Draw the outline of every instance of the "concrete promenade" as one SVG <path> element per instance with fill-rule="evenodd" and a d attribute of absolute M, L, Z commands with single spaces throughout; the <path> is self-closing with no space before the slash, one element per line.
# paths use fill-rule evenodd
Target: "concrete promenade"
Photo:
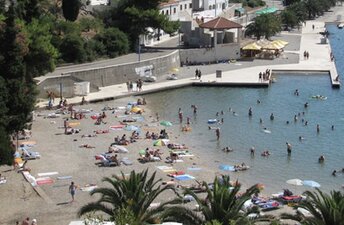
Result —
<path fill-rule="evenodd" d="M 324 31 L 324 22 L 314 21 L 308 21 L 302 29 L 300 48 L 299 51 L 294 51 L 283 53 L 286 54 L 290 53 L 299 54 L 299 58 L 298 63 L 289 64 L 267 65 L 258 66 L 246 68 L 240 68 L 241 63 L 240 61 L 233 64 L 239 68 L 228 71 L 222 71 L 222 78 L 216 78 L 216 69 L 208 73 L 203 73 L 201 81 L 194 78 L 193 73 L 195 67 L 188 68 L 189 72 L 187 77 L 177 80 L 163 80 L 153 83 L 145 83 L 142 92 L 134 92 L 128 93 L 126 84 L 123 84 L 101 87 L 99 92 L 91 93 L 85 97 L 87 101 L 91 102 L 115 99 L 132 95 L 137 95 L 186 86 L 193 85 L 193 84 L 231 86 L 268 86 L 270 81 L 259 81 L 258 72 L 262 72 L 270 68 L 274 74 L 274 71 L 292 72 L 295 71 L 311 71 L 330 72 L 330 81 L 334 87 L 339 87 L 339 82 L 335 81 L 337 74 L 335 64 L 330 59 L 330 55 L 331 49 L 329 43 L 325 44 L 320 44 L 321 38 L 320 32 Z M 67 99 L 69 103 L 80 103 L 82 97 L 72 97 L 74 98 Z M 40 108 L 47 106 L 47 101 L 40 101 L 37 106 Z M 309 59 L 304 59 L 303 55 L 304 51 L 309 51 Z M 179 72 L 181 74 L 186 70 L 183 66 Z M 59 103 L 55 100 L 55 104 Z"/>

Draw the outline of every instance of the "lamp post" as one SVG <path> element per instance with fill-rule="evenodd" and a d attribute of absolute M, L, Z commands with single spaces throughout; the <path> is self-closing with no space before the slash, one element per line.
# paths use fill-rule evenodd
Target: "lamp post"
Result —
<path fill-rule="evenodd" d="M 140 36 L 139 34 L 138 41 L 138 62 L 140 62 L 141 46 L 140 43 Z"/>
<path fill-rule="evenodd" d="M 62 101 L 63 100 L 62 95 L 62 79 L 63 73 L 61 73 L 60 80 L 60 100 Z"/>

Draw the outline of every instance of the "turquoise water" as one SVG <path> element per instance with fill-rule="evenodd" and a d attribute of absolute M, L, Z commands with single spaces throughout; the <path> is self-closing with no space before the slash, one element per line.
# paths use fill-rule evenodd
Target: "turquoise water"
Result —
<path fill-rule="evenodd" d="M 191 119 L 193 131 L 181 136 L 179 142 L 188 144 L 195 153 L 208 160 L 210 167 L 216 170 L 221 162 L 232 165 L 244 162 L 252 168 L 250 170 L 238 173 L 233 173 L 232 176 L 247 184 L 264 183 L 268 193 L 278 192 L 283 188 L 296 188 L 285 183 L 287 179 L 297 178 L 304 180 L 314 180 L 320 183 L 323 190 L 341 189 L 341 185 L 344 184 L 344 174 L 340 173 L 335 177 L 331 176 L 333 169 L 340 170 L 344 165 L 343 143 L 344 123 L 344 107 L 342 103 L 343 93 L 342 89 L 332 89 L 329 75 L 313 74 L 290 74 L 277 76 L 277 81 L 268 88 L 258 88 L 194 87 L 172 90 L 145 96 L 154 111 L 159 113 L 161 119 L 169 120 L 175 123 L 175 128 L 179 128 L 178 115 L 178 108 L 181 108 L 184 114 L 184 124 L 188 115 Z M 331 44 L 336 46 L 333 52 L 337 60 L 338 72 L 344 71 L 343 64 L 340 63 L 342 51 L 339 51 L 344 32 L 339 33 L 336 27 L 329 27 L 329 31 L 337 33 L 331 35 Z M 214 130 L 208 130 L 207 120 L 213 118 L 224 119 L 224 124 L 220 125 L 221 129 L 221 138 L 217 142 Z M 291 157 L 287 154 L 286 142 L 291 143 L 293 147 Z M 327 100 L 320 100 L 312 99 L 313 94 L 327 96 Z M 265 149 L 269 150 L 271 154 L 268 158 L 261 157 L 260 153 Z M 228 145 L 235 151 L 227 154 L 220 150 Z M 191 107 L 192 104 L 199 106 L 197 116 L 193 115 Z M 250 156 L 249 149 L 252 145 L 256 148 L 256 153 L 254 157 Z M 325 161 L 322 165 L 318 163 L 319 155 L 325 155 Z M 252 118 L 248 116 L 248 110 L 252 106 L 253 114 Z M 299 90 L 300 96 L 293 95 L 295 88 Z M 264 127 L 271 131 L 270 135 L 262 131 Z M 269 118 L 271 113 L 275 114 L 275 118 L 272 122 Z M 224 115 L 216 116 L 216 112 L 220 112 L 224 110 Z M 305 187 L 298 187 L 295 191 L 304 191 Z M 298 120 L 294 122 L 294 115 L 300 114 Z M 229 111 L 229 107 L 236 112 L 237 116 Z M 321 128 L 318 134 L 316 128 L 318 123 Z M 309 108 L 304 108 L 305 102 L 309 102 Z M 306 127 L 301 120 L 309 121 Z M 304 140 L 300 141 L 298 136 L 303 136 Z M 334 131 L 330 128 L 334 124 Z M 258 98 L 262 103 L 257 103 Z M 258 121 L 262 118 L 262 124 Z M 291 121 L 287 125 L 286 121 Z"/>

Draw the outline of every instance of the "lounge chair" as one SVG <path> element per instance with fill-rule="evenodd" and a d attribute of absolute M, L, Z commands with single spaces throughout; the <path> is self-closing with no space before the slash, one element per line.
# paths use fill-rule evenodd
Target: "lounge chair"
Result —
<path fill-rule="evenodd" d="M 28 149 L 22 148 L 23 153 L 22 155 L 22 159 L 25 160 L 39 159 L 41 157 L 39 153 L 39 152 L 32 151 Z"/>

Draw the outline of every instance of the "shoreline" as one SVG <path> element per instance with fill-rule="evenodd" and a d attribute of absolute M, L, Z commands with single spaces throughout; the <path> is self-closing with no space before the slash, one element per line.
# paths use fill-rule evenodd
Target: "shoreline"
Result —
<path fill-rule="evenodd" d="M 150 168 L 150 173 L 156 170 L 160 177 L 166 180 L 170 179 L 163 173 L 156 169 L 156 163 L 140 164 L 135 160 L 138 156 L 137 152 L 145 146 L 152 146 L 151 142 L 144 140 L 131 146 L 129 157 L 133 157 L 134 166 L 122 166 L 119 168 L 99 168 L 94 166 L 94 154 L 106 151 L 109 143 L 117 133 L 113 132 L 107 136 L 98 135 L 96 143 L 93 139 L 82 140 L 79 134 L 77 137 L 78 141 L 73 141 L 73 136 L 59 134 L 64 132 L 57 127 L 62 126 L 62 119 L 44 119 L 38 116 L 33 126 L 34 131 L 32 139 L 37 141 L 37 145 L 34 150 L 41 152 L 42 158 L 34 161 L 30 161 L 29 164 L 34 175 L 41 172 L 58 171 L 60 176 L 72 174 L 74 181 L 81 186 L 92 183 L 97 183 L 98 187 L 102 185 L 100 180 L 103 176 L 109 176 L 114 173 L 119 174 L 119 169 L 126 173 L 137 167 L 146 166 Z M 0 195 L 3 208 L 6 204 L 7 210 L 0 217 L 0 224 L 14 224 L 16 220 L 21 221 L 24 217 L 37 218 L 39 223 L 52 225 L 59 224 L 67 224 L 72 220 L 77 220 L 76 212 L 83 204 L 96 199 L 90 197 L 87 192 L 78 191 L 76 196 L 77 202 L 69 204 L 68 184 L 72 180 L 61 181 L 57 181 L 51 186 L 42 186 L 42 189 L 53 202 L 49 204 L 35 194 L 31 186 L 25 181 L 21 175 L 13 172 L 3 172 L 11 167 L 1 167 L 3 175 L 8 178 L 8 183 L 0 187 Z M 103 101 L 85 106 L 95 106 L 95 111 L 99 112 L 102 105 L 109 105 L 115 102 L 116 106 L 123 106 L 126 101 L 133 101 L 138 96 L 130 97 L 125 96 L 118 99 L 107 101 Z M 192 166 L 194 162 L 197 164 L 193 166 L 206 165 L 203 157 L 197 156 L 197 151 L 190 148 L 196 155 L 193 159 L 185 159 L 185 164 L 174 164 L 176 170 L 185 169 L 185 165 Z M 145 107 L 146 113 L 146 121 L 149 126 L 145 126 L 145 121 L 141 125 L 143 126 L 142 131 L 147 130 L 153 130 L 158 131 L 163 127 L 154 125 L 152 121 L 154 114 L 149 108 L 149 104 Z M 81 121 L 80 129 L 91 131 L 96 128 L 87 118 L 87 121 Z M 86 142 L 96 145 L 96 149 L 84 149 L 79 147 L 82 142 Z M 213 179 L 216 172 L 209 168 L 202 171 Z M 181 132 L 175 133 L 172 132 L 171 139 L 178 142 Z M 245 69 L 250 73 L 255 70 L 268 67 L 266 66 Z M 109 124 L 98 127 L 105 129 Z M 46 109 L 39 112 L 47 113 Z M 238 176 L 240 180 L 240 173 L 232 177 Z M 157 165 L 166 165 L 162 162 Z M 191 73 L 193 73 L 193 67 L 191 67 Z M 252 76 L 256 77 L 256 72 Z M 116 124 L 113 120 L 111 124 Z M 141 172 L 142 168 L 137 170 Z M 50 123 L 54 121 L 57 123 Z"/>

